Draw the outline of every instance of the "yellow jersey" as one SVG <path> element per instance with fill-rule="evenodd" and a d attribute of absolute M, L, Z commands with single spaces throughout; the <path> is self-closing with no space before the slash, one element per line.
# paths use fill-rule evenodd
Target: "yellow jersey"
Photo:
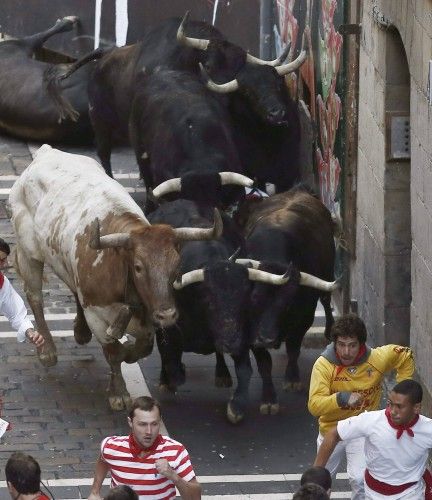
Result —
<path fill-rule="evenodd" d="M 312 369 L 308 405 L 310 413 L 319 419 L 319 429 L 323 435 L 340 421 L 363 412 L 378 409 L 382 393 L 382 380 L 386 373 L 396 370 L 396 382 L 412 377 L 414 370 L 414 363 L 413 354 L 410 348 L 392 344 L 374 348 L 367 346 L 364 354 L 354 366 L 342 366 L 336 356 L 334 345 L 332 342 L 316 361 Z M 357 392 L 364 395 L 364 401 L 356 409 L 346 406 L 351 392 Z"/>

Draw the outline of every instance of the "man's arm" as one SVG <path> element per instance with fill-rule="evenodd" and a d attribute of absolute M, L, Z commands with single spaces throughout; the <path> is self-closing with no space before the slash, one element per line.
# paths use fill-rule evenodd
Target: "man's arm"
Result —
<path fill-rule="evenodd" d="M 173 481 L 177 488 L 179 492 L 182 499 L 187 500 L 201 500 L 201 486 L 198 482 L 196 478 L 195 478 L 188 482 L 184 480 L 179 476 L 177 474 L 178 481 Z"/>
<path fill-rule="evenodd" d="M 386 373 L 396 369 L 396 381 L 399 382 L 403 380 L 412 378 L 415 367 L 414 359 L 412 350 L 408 347 L 392 344 L 381 346 L 373 349 L 373 353 L 376 358 L 376 362 L 382 365 L 378 368 L 383 372 Z"/>
<path fill-rule="evenodd" d="M 333 415 L 336 420 L 340 415 L 340 409 L 349 405 L 348 400 L 352 405 L 352 397 L 350 401 L 351 392 L 342 393 L 331 393 L 331 384 L 333 376 L 333 371 L 334 367 L 327 362 L 323 357 L 319 357 L 316 361 L 313 367 L 311 377 L 309 393 L 308 406 L 309 411 L 313 416 L 318 417 L 326 414 L 330 419 Z"/>
<path fill-rule="evenodd" d="M 109 465 L 102 458 L 100 454 L 96 463 L 96 465 L 92 487 L 89 495 L 88 500 L 101 500 L 100 491 L 104 480 L 109 470 Z"/>
<path fill-rule="evenodd" d="M 166 459 L 158 459 L 155 463 L 156 468 L 160 474 L 171 480 L 175 485 L 179 492 L 182 499 L 185 500 L 201 500 L 201 486 L 195 478 L 191 479 L 190 481 L 186 481 L 175 472 L 171 467 Z"/>
<path fill-rule="evenodd" d="M 324 437 L 323 441 L 317 453 L 315 461 L 313 465 L 325 467 L 329 459 L 337 444 L 341 439 L 337 431 L 336 427 L 326 433 Z"/>
<path fill-rule="evenodd" d="M 17 332 L 17 340 L 20 342 L 24 342 L 26 337 L 26 332 L 30 330 L 34 332 L 32 323 L 27 315 L 27 310 L 23 300 L 15 290 L 6 276 L 4 278 L 3 284 L 0 290 L 0 313 L 6 316 L 12 326 Z"/>
<path fill-rule="evenodd" d="M 331 393 L 331 383 L 333 376 L 333 367 L 328 366 L 324 358 L 318 358 L 313 367 L 311 377 L 308 404 L 308 409 L 313 416 L 318 417 L 325 415 L 329 418 L 333 416 L 336 421 L 340 416 L 340 408 L 355 408 L 359 406 L 364 398 L 360 393 L 347 391 Z"/>

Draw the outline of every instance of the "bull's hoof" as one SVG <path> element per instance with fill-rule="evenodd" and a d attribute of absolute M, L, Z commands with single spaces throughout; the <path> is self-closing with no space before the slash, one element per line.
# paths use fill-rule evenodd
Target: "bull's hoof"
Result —
<path fill-rule="evenodd" d="M 244 415 L 241 411 L 237 411 L 232 403 L 232 401 L 230 401 L 227 406 L 227 417 L 230 423 L 234 424 L 238 424 L 240 422 L 244 419 Z"/>
<path fill-rule="evenodd" d="M 232 387 L 232 380 L 231 376 L 223 377 L 217 377 L 216 375 L 215 380 L 215 386 L 221 388 L 225 388 Z"/>
<path fill-rule="evenodd" d="M 280 405 L 277 403 L 262 403 L 260 406 L 260 413 L 264 415 L 274 415 L 278 414 L 280 409 Z"/>
<path fill-rule="evenodd" d="M 87 324 L 88 323 L 82 324 L 80 321 L 79 323 L 75 317 L 74 324 L 74 336 L 75 340 L 79 345 L 83 345 L 89 343 L 92 337 L 92 333 Z"/>
<path fill-rule="evenodd" d="M 125 395 L 117 395 L 109 396 L 109 403 L 112 410 L 117 411 L 118 411 L 129 408 L 131 405 L 131 399 L 129 395 L 127 394 L 123 394 Z"/>
<path fill-rule="evenodd" d="M 303 390 L 303 386 L 302 382 L 298 381 L 292 382 L 294 381 L 285 381 L 283 384 L 283 388 L 285 391 L 294 392 L 299 392 Z"/>
<path fill-rule="evenodd" d="M 55 350 L 48 351 L 42 347 L 41 351 L 38 350 L 37 353 L 39 361 L 44 367 L 49 367 L 53 366 L 57 364 L 57 354 Z"/>
<path fill-rule="evenodd" d="M 161 393 L 172 394 L 176 394 L 177 390 L 177 388 L 178 387 L 163 383 L 160 383 L 159 386 L 159 390 Z"/>
<path fill-rule="evenodd" d="M 60 21 L 68 21 L 72 23 L 72 25 L 74 25 L 79 21 L 79 17 L 77 16 L 66 16 Z"/>

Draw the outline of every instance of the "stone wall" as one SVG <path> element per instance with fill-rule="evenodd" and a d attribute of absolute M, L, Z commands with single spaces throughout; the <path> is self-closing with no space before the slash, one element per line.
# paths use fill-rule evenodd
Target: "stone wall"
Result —
<path fill-rule="evenodd" d="M 432 2 L 428 0 L 364 0 L 363 5 L 359 76 L 359 132 L 357 194 L 357 255 L 351 270 L 352 279 L 351 296 L 358 301 L 358 312 L 365 319 L 372 341 L 377 344 L 393 342 L 410 344 L 415 351 L 419 376 L 428 389 L 432 392 L 432 373 L 428 367 L 432 354 L 431 336 L 432 328 L 432 108 L 427 99 L 428 63 L 432 56 Z M 409 112 L 411 129 L 411 160 L 389 161 L 386 121 L 390 112 Z"/>

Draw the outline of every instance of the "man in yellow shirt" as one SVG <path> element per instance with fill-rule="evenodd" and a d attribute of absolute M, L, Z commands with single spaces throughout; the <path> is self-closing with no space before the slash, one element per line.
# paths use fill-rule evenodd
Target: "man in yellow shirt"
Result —
<path fill-rule="evenodd" d="M 385 374 L 395 369 L 397 382 L 412 377 L 414 370 L 414 362 L 412 352 L 410 348 L 392 344 L 371 349 L 366 343 L 367 332 L 363 321 L 355 314 L 348 314 L 336 320 L 331 330 L 332 342 L 315 362 L 312 370 L 308 406 L 310 413 L 319 418 L 319 433 L 316 446 L 319 448 L 327 431 L 335 427 L 339 421 L 363 412 L 378 409 L 382 393 L 382 381 Z M 364 453 L 364 437 L 345 442 L 338 443 L 326 466 L 332 475 L 336 474 L 341 460 L 346 453 L 347 470 L 352 490 L 352 500 L 364 500 L 364 473 L 366 467 Z"/>

